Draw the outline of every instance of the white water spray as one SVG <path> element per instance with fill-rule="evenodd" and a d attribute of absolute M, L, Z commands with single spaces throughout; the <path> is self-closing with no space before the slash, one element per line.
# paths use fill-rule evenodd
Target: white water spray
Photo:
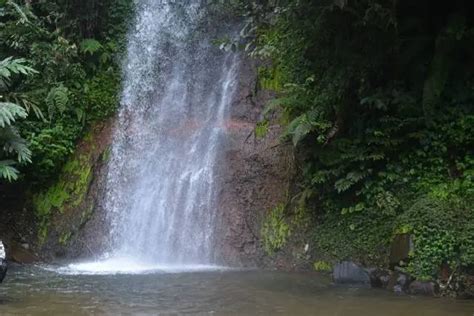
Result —
<path fill-rule="evenodd" d="M 181 4 L 150 0 L 138 0 L 135 26 L 130 32 L 128 42 L 128 55 L 124 68 L 124 79 L 122 99 L 118 122 L 115 132 L 107 182 L 106 206 L 108 219 L 111 224 L 109 258 L 105 261 L 70 266 L 79 270 L 96 272 L 153 270 L 169 267 L 209 267 L 217 262 L 214 254 L 216 211 L 216 166 L 219 162 L 219 153 L 225 138 L 224 126 L 235 90 L 239 66 L 239 60 L 237 54 L 220 51 L 212 42 L 220 25 L 208 23 L 206 6 L 197 0 Z"/>

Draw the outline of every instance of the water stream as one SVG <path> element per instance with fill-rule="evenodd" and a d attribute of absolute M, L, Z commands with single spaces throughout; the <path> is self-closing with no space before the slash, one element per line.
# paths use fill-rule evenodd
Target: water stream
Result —
<path fill-rule="evenodd" d="M 215 170 L 222 144 L 225 140 L 224 121 L 228 115 L 239 71 L 239 58 L 237 54 L 220 50 L 213 42 L 221 34 L 232 31 L 224 23 L 209 19 L 205 1 L 169 1 L 141 0 L 137 3 L 137 13 L 135 25 L 130 32 L 128 42 L 128 54 L 124 67 L 124 80 L 121 107 L 115 134 L 107 182 L 106 207 L 111 228 L 108 260 L 75 266 L 78 270 L 106 271 L 118 269 L 143 270 L 183 267 L 206 269 L 216 262 L 214 227 L 216 219 L 215 193 L 216 189 Z"/>

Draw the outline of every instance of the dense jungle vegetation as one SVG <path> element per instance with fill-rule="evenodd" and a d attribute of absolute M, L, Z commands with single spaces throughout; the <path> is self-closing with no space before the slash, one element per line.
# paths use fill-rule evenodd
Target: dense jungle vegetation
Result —
<path fill-rule="evenodd" d="M 266 117 L 257 129 L 263 135 L 269 119 L 276 114 L 287 127 L 284 137 L 295 144 L 303 177 L 299 194 L 292 198 L 297 202 L 296 211 L 275 209 L 265 227 L 267 248 L 270 252 L 278 250 L 291 232 L 292 217 L 300 216 L 302 207 L 311 218 L 314 242 L 326 260 L 355 258 L 367 264 L 380 264 L 387 260 L 390 241 L 396 233 L 410 233 L 414 239 L 414 248 L 404 269 L 420 279 L 435 279 L 443 267 L 451 272 L 470 271 L 474 266 L 474 106 L 474 5 L 469 1 L 454 1 L 448 2 L 389 0 L 349 0 L 327 1 L 296 0 L 241 3 L 248 20 L 242 35 L 248 39 L 245 50 L 253 56 L 271 60 L 271 65 L 260 69 L 261 87 L 275 90 L 280 96 L 267 107 Z"/>
<path fill-rule="evenodd" d="M 127 18 L 132 12 L 131 1 L 110 0 L 104 1 L 87 0 L 83 1 L 51 1 L 33 0 L 19 1 L 1 0 L 0 5 L 0 143 L 0 178 L 8 180 L 22 180 L 31 185 L 40 185 L 46 183 L 55 177 L 70 154 L 74 151 L 76 142 L 93 122 L 102 120 L 114 113 L 117 103 L 117 92 L 120 82 L 119 63 L 124 41 L 122 40 L 127 29 Z"/>
<path fill-rule="evenodd" d="M 474 112 L 474 6 L 471 1 L 347 0 L 295 0 L 279 1 L 232 1 L 233 9 L 246 20 L 241 33 L 241 49 L 266 65 L 259 68 L 260 88 L 274 90 L 279 97 L 269 104 L 255 132 L 262 138 L 270 122 L 276 119 L 287 128 L 282 138 L 294 144 L 302 175 L 298 191 L 288 204 L 294 207 L 276 207 L 263 227 L 266 250 L 271 253 L 280 250 L 294 229 L 309 229 L 323 261 L 353 258 L 368 264 L 386 265 L 388 247 L 395 234 L 408 233 L 414 237 L 414 250 L 403 268 L 419 279 L 435 279 L 445 268 L 451 273 L 474 272 Z M 0 0 L 0 177 L 5 181 L 22 181 L 29 186 L 40 186 L 53 181 L 90 125 L 112 116 L 117 106 L 120 81 L 120 63 L 127 21 L 133 10 L 131 1 L 123 0 L 55 0 Z"/>

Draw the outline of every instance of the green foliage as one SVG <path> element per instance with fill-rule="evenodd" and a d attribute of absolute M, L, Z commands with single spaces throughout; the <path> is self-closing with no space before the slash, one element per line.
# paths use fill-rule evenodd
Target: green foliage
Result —
<path fill-rule="evenodd" d="M 35 185 L 43 185 L 54 179 L 69 156 L 74 150 L 77 141 L 94 121 L 102 120 L 114 114 L 117 107 L 120 73 L 117 61 L 124 50 L 124 35 L 127 29 L 127 19 L 132 12 L 132 0 L 107 0 L 98 5 L 88 0 L 75 3 L 68 1 L 37 1 L 25 5 L 12 1 L 7 1 L 1 4 L 0 19 L 0 59 L 4 58 L 0 63 L 0 90 L 2 94 L 0 109 L 0 129 L 21 118 L 21 122 L 15 122 L 16 132 L 24 138 L 32 151 L 32 162 L 29 166 L 18 165 L 25 174 L 26 182 Z M 10 171 L 17 166 L 9 164 L 2 167 L 3 173 L 12 179 L 19 173 Z M 27 76 L 27 80 L 18 80 L 19 75 Z M 35 116 L 25 116 L 29 111 L 34 111 Z M 0 160 L 12 160 L 7 157 L 0 156 Z M 41 76 L 34 75 L 41 72 Z"/>
<path fill-rule="evenodd" d="M 89 119 L 93 121 L 100 121 L 109 117 L 115 113 L 119 103 L 117 90 L 118 92 L 120 88 L 120 75 L 118 71 L 113 69 L 99 72 L 96 76 L 86 82 L 85 87 L 85 93 L 84 98 L 88 105 Z"/>
<path fill-rule="evenodd" d="M 272 90 L 278 92 L 282 91 L 283 87 L 282 86 L 282 81 L 281 74 L 282 76 L 281 70 L 276 66 L 272 66 L 274 67 L 260 67 L 258 70 L 258 75 L 260 87 L 267 90 Z"/>
<path fill-rule="evenodd" d="M 50 186 L 47 190 L 35 195 L 33 199 L 34 208 L 39 222 L 39 238 L 40 242 L 44 242 L 48 235 L 48 229 L 51 217 L 55 212 L 62 213 L 69 207 L 77 207 L 84 201 L 92 176 L 92 167 L 90 166 L 89 157 L 85 156 L 81 156 L 76 159 L 72 159 L 63 167 L 60 178 L 54 185 Z"/>
<path fill-rule="evenodd" d="M 268 66 L 259 69 L 260 84 L 263 88 L 278 91 L 278 98 L 267 107 L 267 114 L 271 112 L 290 117 L 284 137 L 294 144 L 304 159 L 302 187 L 312 192 L 310 202 L 316 220 L 314 238 L 317 245 L 331 257 L 338 259 L 355 258 L 363 262 L 385 263 L 392 234 L 396 231 L 413 229 L 416 247 L 408 269 L 418 278 L 433 278 L 442 263 L 447 263 L 466 269 L 474 267 L 471 245 L 474 219 L 472 212 L 474 185 L 472 181 L 474 137 L 474 67 L 473 57 L 474 28 L 468 23 L 473 4 L 463 3 L 458 6 L 434 5 L 427 9 L 423 3 L 409 5 L 407 1 L 304 1 L 260 1 L 242 2 L 241 6 L 247 19 L 241 35 L 248 41 L 245 50 L 252 56 L 263 58 Z M 425 206 L 425 196 L 445 204 Z M 445 18 L 433 21 L 430 16 L 441 16 Z"/>
<path fill-rule="evenodd" d="M 17 128 L 14 124 L 17 119 L 25 119 L 28 115 L 28 108 L 24 108 L 17 104 L 9 101 L 9 87 L 15 75 L 19 75 L 30 76 L 37 73 L 34 69 L 26 65 L 26 59 L 15 59 L 8 57 L 0 62 L 0 100 L 5 100 L 8 102 L 0 102 L 0 146 L 2 146 L 0 150 L 0 179 L 6 179 L 10 181 L 18 180 L 19 172 L 15 166 L 19 163 L 31 163 L 31 153 L 24 139 L 20 135 Z M 14 154 L 17 155 L 16 160 L 6 159 Z"/>
<path fill-rule="evenodd" d="M 452 187 L 441 190 L 435 189 L 430 193 L 418 199 L 398 220 L 398 225 L 410 227 L 410 232 L 414 237 L 415 250 L 407 270 L 421 279 L 432 279 L 438 274 L 441 266 L 447 263 L 454 271 L 459 267 L 471 266 L 474 261 L 474 235 L 472 219 L 474 212 L 472 206 L 474 202 L 474 195 L 466 196 L 462 189 Z"/>
<path fill-rule="evenodd" d="M 15 161 L 9 160 L 3 160 L 1 161 L 0 162 L 0 177 L 8 180 L 9 181 L 13 181 L 18 179 L 18 170 L 14 167 L 13 167 L 16 163 Z"/>
<path fill-rule="evenodd" d="M 101 50 L 103 47 L 100 42 L 94 39 L 84 39 L 80 44 L 80 49 L 82 53 L 92 55 Z"/>
<path fill-rule="evenodd" d="M 286 243 L 291 233 L 290 226 L 287 219 L 285 215 L 285 206 L 281 204 L 271 210 L 271 211 L 264 220 L 261 231 L 261 235 L 263 240 L 263 245 L 265 250 L 268 254 L 272 254 L 283 247 Z"/>
<path fill-rule="evenodd" d="M 332 265 L 329 263 L 325 261 L 315 261 L 313 265 L 314 270 L 320 272 L 331 272 L 332 270 Z"/>
<path fill-rule="evenodd" d="M 45 100 L 50 120 L 52 120 L 56 111 L 59 111 L 60 114 L 62 114 L 66 111 L 69 100 L 69 90 L 61 84 L 57 87 L 53 87 L 49 92 Z"/>
<path fill-rule="evenodd" d="M 27 112 L 20 106 L 16 104 L 7 102 L 0 102 L 0 128 L 4 128 L 13 124 L 17 118 L 26 118 L 27 116 Z"/>
<path fill-rule="evenodd" d="M 65 246 L 68 244 L 72 236 L 72 233 L 70 232 L 65 232 L 63 233 L 62 233 L 58 240 L 60 245 Z"/>
<path fill-rule="evenodd" d="M 267 135 L 269 126 L 269 122 L 268 120 L 264 120 L 262 121 L 257 123 L 256 125 L 255 132 L 255 136 L 258 138 L 263 138 Z"/>
<path fill-rule="evenodd" d="M 26 76 L 37 73 L 37 71 L 27 65 L 27 60 L 23 58 L 18 58 L 14 59 L 13 57 L 8 57 L 1 61 L 0 62 L 0 87 L 3 89 L 7 87 L 10 83 L 13 75 L 21 74 Z"/>
<path fill-rule="evenodd" d="M 341 215 L 336 212 L 328 212 L 322 219 L 321 223 L 314 226 L 314 241 L 320 251 L 328 257 L 335 260 L 343 260 L 348 259 L 357 260 L 368 265 L 383 265 L 387 263 L 388 248 L 390 244 L 395 220 L 394 216 L 388 216 L 375 211 L 365 211 L 356 213 Z M 331 209 L 335 207 L 328 202 L 326 206 L 327 210 Z"/>
<path fill-rule="evenodd" d="M 21 170 L 25 186 L 34 194 L 33 203 L 39 223 L 39 241 L 46 240 L 51 217 L 54 213 L 67 211 L 68 207 L 80 205 L 85 196 L 92 175 L 88 157 L 71 158 L 77 144 L 91 124 L 112 116 L 117 108 L 120 73 L 118 61 L 125 50 L 124 36 L 127 30 L 128 18 L 133 12 L 131 0 L 106 0 L 99 3 L 93 0 L 77 1 L 20 1 L 0 1 L 0 177 L 11 181 L 18 179 Z M 67 243 L 69 237 L 66 233 L 60 239 L 60 243 Z M 35 115 L 28 115 L 32 111 Z"/>

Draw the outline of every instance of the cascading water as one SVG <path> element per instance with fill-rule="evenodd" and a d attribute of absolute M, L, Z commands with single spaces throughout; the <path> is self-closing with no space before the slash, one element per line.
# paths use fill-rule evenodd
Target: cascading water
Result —
<path fill-rule="evenodd" d="M 214 224 L 216 220 L 216 208 L 215 201 L 216 185 L 215 172 L 219 157 L 219 152 L 225 138 L 224 125 L 235 88 L 239 65 L 238 56 L 234 53 L 221 51 L 211 42 L 217 38 L 216 30 L 224 28 L 209 19 L 205 1 L 194 0 L 181 4 L 176 1 L 138 0 L 135 26 L 130 32 L 128 42 L 128 55 L 124 68 L 124 80 L 121 107 L 115 133 L 107 183 L 106 206 L 108 219 L 111 223 L 109 260 L 83 268 L 113 270 L 112 265 L 116 264 L 124 268 L 123 257 L 146 267 L 157 265 L 175 266 L 180 265 L 209 265 L 215 263 L 214 244 Z"/>

